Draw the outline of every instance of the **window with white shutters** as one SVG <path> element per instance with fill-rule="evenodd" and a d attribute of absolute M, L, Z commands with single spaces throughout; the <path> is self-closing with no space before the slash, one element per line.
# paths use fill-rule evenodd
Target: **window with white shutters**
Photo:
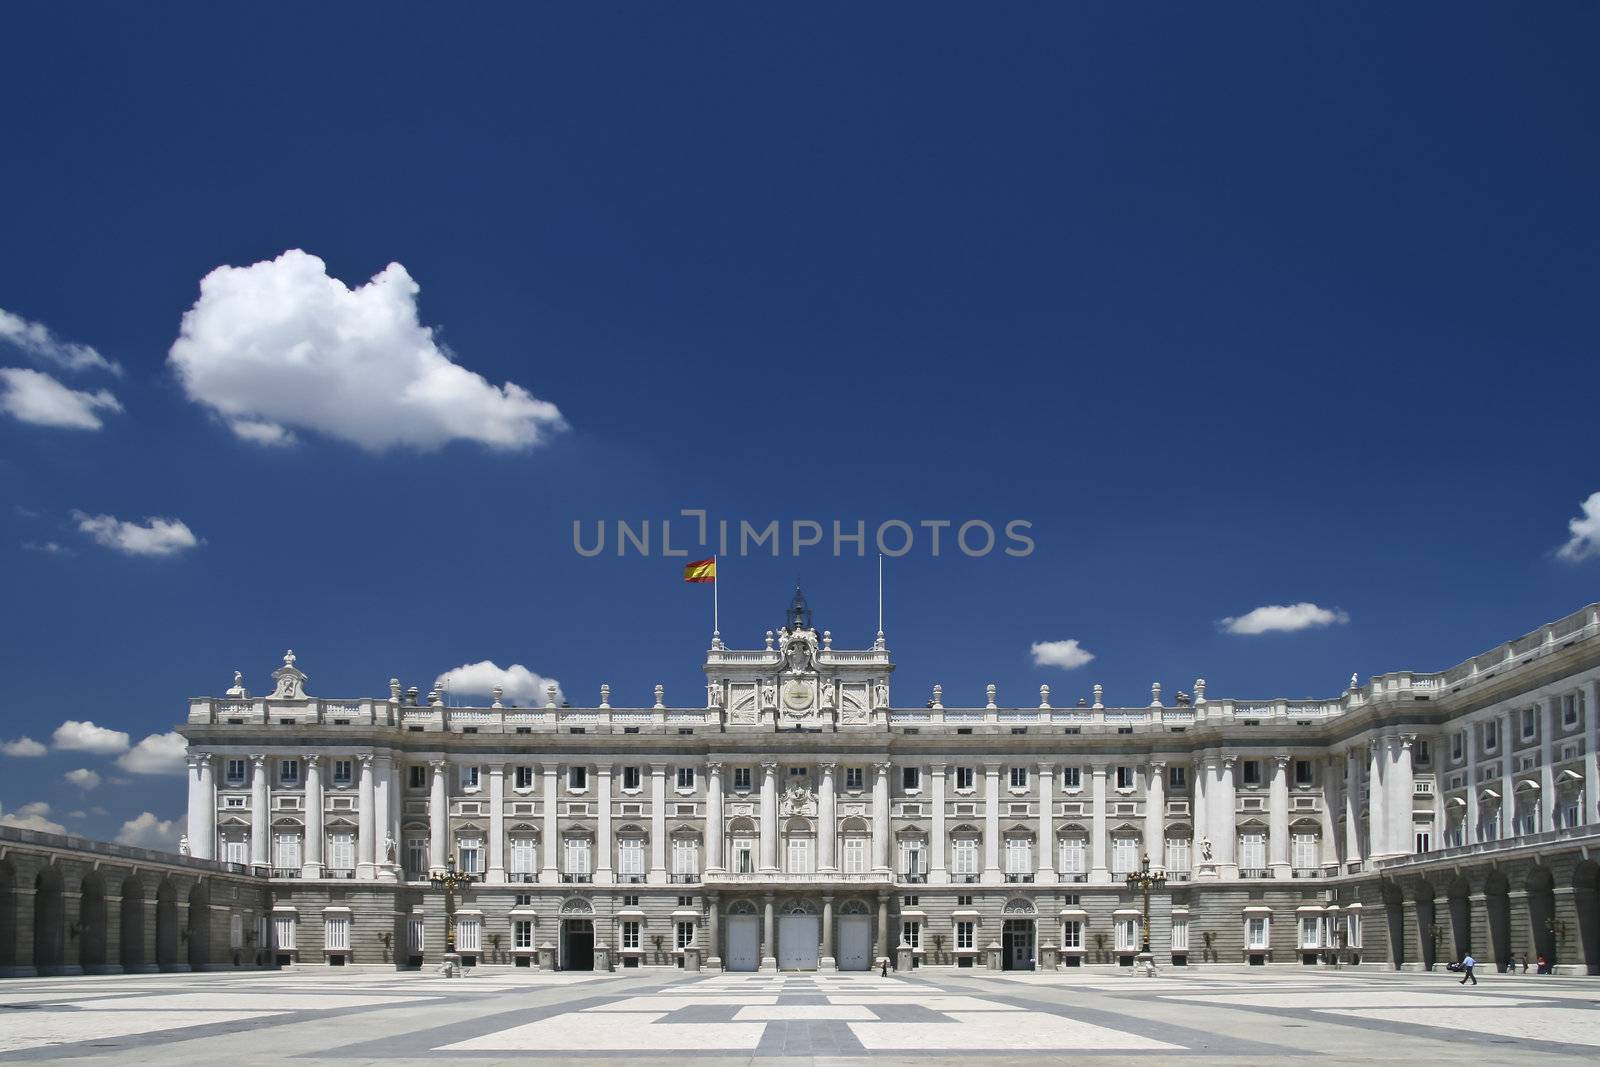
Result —
<path fill-rule="evenodd" d="M 1132 918 L 1117 919 L 1115 923 L 1115 939 L 1117 952 L 1133 952 L 1139 950 L 1139 920 Z"/>
<path fill-rule="evenodd" d="M 533 947 L 533 923 L 529 920 L 516 920 L 512 922 L 513 932 L 513 944 L 515 949 L 529 949 Z"/>
<path fill-rule="evenodd" d="M 292 914 L 279 914 L 273 916 L 272 928 L 273 934 L 273 944 L 276 949 L 286 951 L 296 950 L 296 931 L 297 923 L 296 916 Z"/>
<path fill-rule="evenodd" d="M 244 928 L 243 916 L 235 913 L 230 915 L 229 930 L 229 944 L 231 949 L 238 949 L 243 946 Z"/>
<path fill-rule="evenodd" d="M 1031 841 L 1024 838 L 1008 838 L 1005 842 L 1005 874 L 1018 875 L 1032 873 Z"/>
<path fill-rule="evenodd" d="M 844 838 L 844 850 L 845 872 L 849 874 L 865 874 L 868 869 L 867 859 L 868 847 L 868 839 L 859 836 Z"/>
<path fill-rule="evenodd" d="M 406 851 L 406 872 L 410 875 L 420 875 L 428 871 L 429 865 L 429 843 L 427 838 L 417 837 L 407 838 Z"/>
<path fill-rule="evenodd" d="M 790 873 L 803 874 L 813 873 L 812 858 L 812 842 L 810 838 L 796 837 L 790 837 L 787 842 L 786 854 L 787 858 L 786 870 Z"/>
<path fill-rule="evenodd" d="M 1320 947 L 1321 917 L 1316 915 L 1309 914 L 1301 916 L 1300 925 L 1300 948 L 1305 949 L 1316 949 Z"/>
<path fill-rule="evenodd" d="M 1190 839 L 1186 838 L 1168 839 L 1165 846 L 1166 864 L 1167 871 L 1173 873 L 1188 873 L 1191 869 Z"/>
<path fill-rule="evenodd" d="M 1114 877 L 1121 878 L 1140 869 L 1139 840 L 1131 836 L 1119 836 L 1112 839 L 1112 873 Z"/>
<path fill-rule="evenodd" d="M 1247 918 L 1246 925 L 1246 948 L 1254 950 L 1265 950 L 1268 946 L 1269 917 L 1260 915 L 1255 915 Z"/>
<path fill-rule="evenodd" d="M 975 924 L 971 921 L 960 921 L 955 924 L 957 949 L 972 949 L 974 945 L 974 932 Z"/>
<path fill-rule="evenodd" d="M 590 872 L 590 841 L 586 838 L 568 838 L 564 843 L 565 872 L 572 875 L 587 876 Z"/>
<path fill-rule="evenodd" d="M 536 873 L 537 868 L 537 852 L 536 841 L 532 836 L 521 835 L 512 837 L 510 843 L 510 873 L 524 875 Z"/>
<path fill-rule="evenodd" d="M 1360 948 L 1362 944 L 1361 918 L 1359 913 L 1351 912 L 1346 915 L 1346 928 L 1347 946 L 1351 948 Z"/>
<path fill-rule="evenodd" d="M 1062 948 L 1078 949 L 1082 947 L 1083 924 L 1081 920 L 1064 920 L 1062 924 Z"/>
<path fill-rule="evenodd" d="M 755 873 L 755 864 L 756 842 L 748 838 L 737 838 L 733 840 L 732 850 L 734 861 L 734 869 L 736 873 L 745 874 Z M 851 870 L 848 865 L 850 857 L 847 840 L 846 856 L 847 866 L 846 870 L 852 873 L 860 873 Z"/>
<path fill-rule="evenodd" d="M 1065 875 L 1080 875 L 1087 873 L 1086 858 L 1086 840 L 1080 837 L 1068 837 L 1060 839 L 1059 848 L 1059 870 Z"/>
<path fill-rule="evenodd" d="M 1317 835 L 1310 833 L 1297 833 L 1292 836 L 1292 864 L 1295 868 L 1304 870 L 1316 867 L 1318 863 L 1318 840 Z"/>
<path fill-rule="evenodd" d="M 458 869 L 467 874 L 483 874 L 483 842 L 481 837 L 470 837 L 464 836 L 458 840 Z"/>
<path fill-rule="evenodd" d="M 476 952 L 481 951 L 482 933 L 482 921 L 479 916 L 459 917 L 456 924 L 456 948 L 462 952 Z"/>
<path fill-rule="evenodd" d="M 974 837 L 955 838 L 951 843 L 952 873 L 959 875 L 978 875 L 978 842 Z"/>
<path fill-rule="evenodd" d="M 348 951 L 350 946 L 350 920 L 348 916 L 327 916 L 324 920 L 324 931 L 325 949 L 329 951 Z"/>
<path fill-rule="evenodd" d="M 637 836 L 618 839 L 617 846 L 618 850 L 617 871 L 620 876 L 642 876 L 645 872 L 645 841 Z"/>
<path fill-rule="evenodd" d="M 1239 865 L 1241 869 L 1258 870 L 1265 868 L 1266 862 L 1265 834 L 1257 831 L 1241 833 L 1239 841 Z"/>
<path fill-rule="evenodd" d="M 422 955 L 425 950 L 425 920 L 419 917 L 414 917 L 408 920 L 408 945 L 411 955 Z"/>
<path fill-rule="evenodd" d="M 1174 953 L 1185 952 L 1188 948 L 1188 919 L 1173 918 L 1171 929 L 1171 948 Z"/>
<path fill-rule="evenodd" d="M 278 868 L 289 869 L 301 867 L 301 837 L 298 832 L 280 831 L 275 835 L 273 865 Z"/>
<path fill-rule="evenodd" d="M 900 871 L 903 876 L 919 876 L 924 873 L 923 860 L 923 842 L 919 839 L 905 839 L 900 842 Z"/>
<path fill-rule="evenodd" d="M 329 869 L 338 871 L 353 870 L 355 866 L 355 835 L 348 831 L 332 831 L 327 835 L 326 854 L 326 864 Z"/>
<path fill-rule="evenodd" d="M 693 839 L 675 839 L 672 843 L 672 874 L 680 876 L 695 876 L 699 874 L 699 861 L 698 857 L 699 843 Z"/>

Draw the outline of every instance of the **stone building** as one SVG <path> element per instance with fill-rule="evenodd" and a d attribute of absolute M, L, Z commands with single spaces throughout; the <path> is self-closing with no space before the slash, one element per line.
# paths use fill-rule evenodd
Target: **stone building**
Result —
<path fill-rule="evenodd" d="M 1593 605 L 1441 673 L 1390 672 L 1322 701 L 1211 698 L 1202 679 L 1166 702 L 1157 683 L 1145 705 L 1106 707 L 1102 692 L 1059 708 L 1042 686 L 1036 704 L 1002 708 L 991 685 L 981 705 L 947 706 L 940 686 L 909 706 L 890 702 L 893 663 L 881 632 L 869 649 L 835 649 L 798 592 L 781 626 L 753 650 L 710 645 L 704 706 L 668 707 L 660 686 L 650 707 L 614 707 L 605 686 L 595 707 L 493 705 L 465 709 L 392 680 L 386 698 L 314 698 L 293 654 L 286 655 L 269 696 L 251 697 L 238 677 L 227 694 L 189 702 L 189 840 L 194 856 L 270 892 L 265 962 L 398 967 L 434 964 L 445 954 L 447 898 L 433 879 L 451 869 L 474 879 L 451 898 L 456 949 L 468 964 L 568 968 L 705 965 L 730 969 L 864 969 L 886 955 L 898 966 L 1037 968 L 1132 964 L 1142 942 L 1143 899 L 1125 881 L 1147 862 L 1165 881 L 1149 894 L 1149 946 L 1163 967 L 1222 963 L 1420 967 L 1469 952 L 1492 964 L 1541 953 L 1567 973 L 1600 973 L 1600 812 L 1600 605 Z M 20 918 L 27 874 L 17 869 L 4 900 Z"/>

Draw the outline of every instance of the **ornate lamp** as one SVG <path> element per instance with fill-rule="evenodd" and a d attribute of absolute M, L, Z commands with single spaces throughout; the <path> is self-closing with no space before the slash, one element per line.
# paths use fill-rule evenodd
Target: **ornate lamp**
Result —
<path fill-rule="evenodd" d="M 446 930 L 446 955 L 452 955 L 456 953 L 455 893 L 462 887 L 469 884 L 474 880 L 471 874 L 457 871 L 454 858 L 450 857 L 447 861 L 447 866 L 443 873 L 432 875 L 429 881 L 445 891 Z"/>
<path fill-rule="evenodd" d="M 1152 871 L 1148 855 L 1144 855 L 1140 869 L 1127 875 L 1126 882 L 1130 890 L 1142 894 L 1142 915 L 1140 961 L 1147 969 L 1147 973 L 1154 974 L 1153 956 L 1150 945 L 1150 889 L 1163 887 L 1165 880 L 1164 875 L 1160 869 Z"/>

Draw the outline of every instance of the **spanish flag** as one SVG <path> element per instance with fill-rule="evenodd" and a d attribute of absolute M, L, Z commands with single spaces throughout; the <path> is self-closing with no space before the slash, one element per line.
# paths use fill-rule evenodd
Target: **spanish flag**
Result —
<path fill-rule="evenodd" d="M 684 573 L 684 581 L 691 583 L 714 583 L 716 578 L 716 558 L 712 558 L 686 563 Z"/>

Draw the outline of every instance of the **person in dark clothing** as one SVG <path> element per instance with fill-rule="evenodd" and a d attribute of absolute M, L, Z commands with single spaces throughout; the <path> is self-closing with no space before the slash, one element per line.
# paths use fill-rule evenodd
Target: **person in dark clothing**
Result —
<path fill-rule="evenodd" d="M 1468 954 L 1463 959 L 1461 963 L 1463 974 L 1460 984 L 1466 984 L 1469 978 L 1473 985 L 1478 984 L 1474 971 L 1476 964 L 1475 958 Z"/>

